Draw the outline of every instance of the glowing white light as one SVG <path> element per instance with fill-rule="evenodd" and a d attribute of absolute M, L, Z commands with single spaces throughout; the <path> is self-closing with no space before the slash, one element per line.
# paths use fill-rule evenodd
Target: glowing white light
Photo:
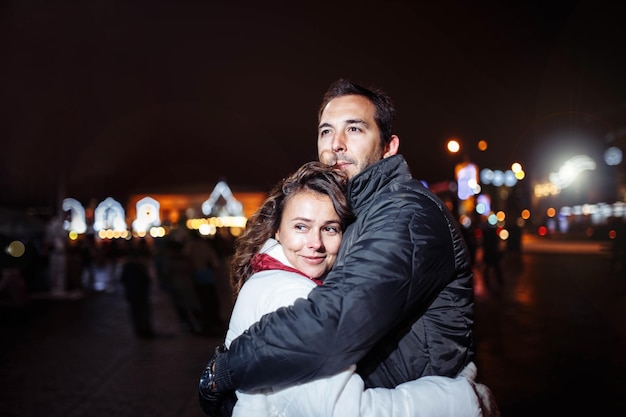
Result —
<path fill-rule="evenodd" d="M 549 174 L 549 179 L 551 183 L 562 189 L 570 186 L 580 173 L 586 170 L 596 170 L 596 165 L 595 161 L 586 155 L 577 155 L 565 162 L 558 172 Z"/>
<path fill-rule="evenodd" d="M 210 196 L 206 201 L 202 203 L 202 213 L 207 216 L 211 215 L 224 216 L 243 216 L 243 206 L 239 201 L 235 199 L 230 189 L 226 183 L 220 180 L 215 187 Z M 221 196 L 227 204 L 221 206 L 217 206 L 217 203 Z M 218 213 L 213 213 L 214 209 Z"/>
<path fill-rule="evenodd" d="M 98 232 L 104 230 L 125 231 L 127 227 L 125 220 L 125 213 L 123 208 L 120 203 L 110 197 L 109 197 L 99 204 L 94 211 L 94 230 Z M 106 237 L 111 239 L 111 237 L 107 234 Z"/>
<path fill-rule="evenodd" d="M 85 211 L 81 203 L 76 200 L 72 198 L 65 198 L 62 203 L 62 208 L 64 212 L 70 211 L 70 220 L 64 220 L 63 225 L 63 229 L 67 231 L 73 231 L 80 234 L 85 233 L 87 228 L 86 223 Z"/>
<path fill-rule="evenodd" d="M 153 227 L 158 226 L 161 224 L 159 212 L 160 208 L 160 203 L 156 200 L 150 197 L 145 197 L 136 202 L 136 207 L 137 215 L 136 220 L 132 222 L 133 230 L 138 232 L 140 231 L 144 232 L 149 230 Z"/>
<path fill-rule="evenodd" d="M 447 144 L 447 149 L 452 153 L 457 153 L 460 149 L 460 144 L 458 141 L 454 140 L 450 140 Z"/>
<path fill-rule="evenodd" d="M 477 168 L 475 164 L 468 163 L 461 166 L 458 166 L 457 173 L 458 190 L 457 191 L 458 198 L 461 200 L 466 200 L 474 195 L 477 183 Z"/>
<path fill-rule="evenodd" d="M 207 224 L 202 224 L 198 229 L 199 233 L 205 236 L 212 235 L 216 234 L 216 230 L 217 230 L 215 226 Z"/>

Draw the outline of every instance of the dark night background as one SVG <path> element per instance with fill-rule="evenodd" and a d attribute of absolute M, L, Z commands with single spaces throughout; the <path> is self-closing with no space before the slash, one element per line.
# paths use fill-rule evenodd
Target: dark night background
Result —
<path fill-rule="evenodd" d="M 626 2 L 603 0 L 555 1 L 298 1 L 104 0 L 0 0 L 0 248 L 0 334 L 0 407 L 3 416 L 196 416 L 202 413 L 197 404 L 197 377 L 207 358 L 208 341 L 188 334 L 144 344 L 134 342 L 121 292 L 85 291 L 85 298 L 72 299 L 82 277 L 75 251 L 48 251 L 38 264 L 30 246 L 17 261 L 7 247 L 14 236 L 44 230 L 43 218 L 52 219 L 45 231 L 56 231 L 62 198 L 73 197 L 84 205 L 110 197 L 125 205 L 130 194 L 208 193 L 224 178 L 233 191 L 265 191 L 304 162 L 316 158 L 317 109 L 327 85 L 341 77 L 387 90 L 398 109 L 395 132 L 415 176 L 432 184 L 453 179 L 455 165 L 463 156 L 448 155 L 444 145 L 451 136 L 461 140 L 465 154 L 480 167 L 507 170 L 514 161 L 522 163 L 527 175 L 518 189 L 527 191 L 574 155 L 589 154 L 599 163 L 593 182 L 581 182 L 564 193 L 582 203 L 626 201 L 626 163 L 609 169 L 601 163 L 603 151 L 614 144 L 626 150 Z M 493 388 L 505 416 L 584 415 L 625 415 L 626 261 L 616 244 L 577 240 L 588 234 L 582 221 L 571 242 L 525 234 L 524 253 L 505 258 L 506 285 L 493 287 L 483 263 L 475 270 L 476 336 L 480 375 Z M 155 288 L 158 331 L 180 331 L 166 294 Z M 21 311 L 6 303 L 8 291 L 27 283 L 35 295 Z M 24 264 L 25 281 L 4 272 L 12 262 Z M 231 290 L 224 271 L 221 300 L 229 300 Z M 487 151 L 479 154 L 474 146 L 481 138 L 489 142 Z M 226 318 L 231 305 L 223 303 Z"/>
<path fill-rule="evenodd" d="M 620 140 L 626 121 L 625 3 L 604 1 L 522 2 L 277 2 L 141 1 L 5 1 L 0 4 L 0 206 L 56 207 L 65 196 L 84 201 L 112 196 L 122 202 L 129 193 L 211 188 L 222 178 L 235 190 L 265 190 L 306 160 L 315 159 L 317 107 L 328 84 L 340 77 L 387 90 L 399 110 L 395 130 L 401 139 L 401 152 L 406 156 L 416 177 L 432 182 L 452 179 L 454 162 L 443 146 L 450 136 L 459 137 L 478 165 L 506 170 L 514 160 L 522 163 L 530 179 L 544 177 L 568 156 L 580 153 L 598 154 L 607 143 Z M 491 147 L 480 156 L 472 152 L 478 139 L 486 139 Z"/>

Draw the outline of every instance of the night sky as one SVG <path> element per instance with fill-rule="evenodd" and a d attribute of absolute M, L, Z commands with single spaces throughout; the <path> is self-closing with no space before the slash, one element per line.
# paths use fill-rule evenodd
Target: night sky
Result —
<path fill-rule="evenodd" d="M 537 2 L 306 2 L 255 2 L 163 1 L 3 1 L 0 6 L 0 206 L 54 207 L 66 196 L 86 202 L 111 196 L 123 202 L 130 193 L 212 190 L 218 180 L 226 180 L 234 191 L 265 190 L 305 161 L 316 158 L 317 109 L 324 91 L 333 80 L 341 77 L 387 90 L 398 110 L 395 132 L 415 176 L 431 183 L 452 179 L 455 159 L 446 153 L 445 142 L 451 135 L 460 139 L 470 158 L 482 166 L 506 170 L 514 160 L 522 163 L 531 179 L 544 177 L 567 157 L 585 152 L 599 157 L 608 143 L 626 141 L 626 8 L 624 2 L 602 1 Z M 480 155 L 473 149 L 480 138 L 488 141 L 490 148 Z"/>

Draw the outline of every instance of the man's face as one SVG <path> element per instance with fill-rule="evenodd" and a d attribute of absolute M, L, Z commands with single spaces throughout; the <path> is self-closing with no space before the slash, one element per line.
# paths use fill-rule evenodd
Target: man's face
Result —
<path fill-rule="evenodd" d="M 356 95 L 348 95 L 333 99 L 327 104 L 322 113 L 318 130 L 318 157 L 321 162 L 343 170 L 351 178 L 373 163 L 383 158 L 383 150 L 381 146 L 380 132 L 374 118 L 376 108 L 367 98 Z"/>

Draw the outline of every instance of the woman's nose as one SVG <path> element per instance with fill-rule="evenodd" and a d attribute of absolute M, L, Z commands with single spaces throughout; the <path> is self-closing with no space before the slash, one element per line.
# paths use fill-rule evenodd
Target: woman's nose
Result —
<path fill-rule="evenodd" d="M 312 233 L 309 237 L 308 239 L 307 246 L 312 249 L 318 251 L 323 248 L 323 243 L 320 236 L 316 233 Z"/>

